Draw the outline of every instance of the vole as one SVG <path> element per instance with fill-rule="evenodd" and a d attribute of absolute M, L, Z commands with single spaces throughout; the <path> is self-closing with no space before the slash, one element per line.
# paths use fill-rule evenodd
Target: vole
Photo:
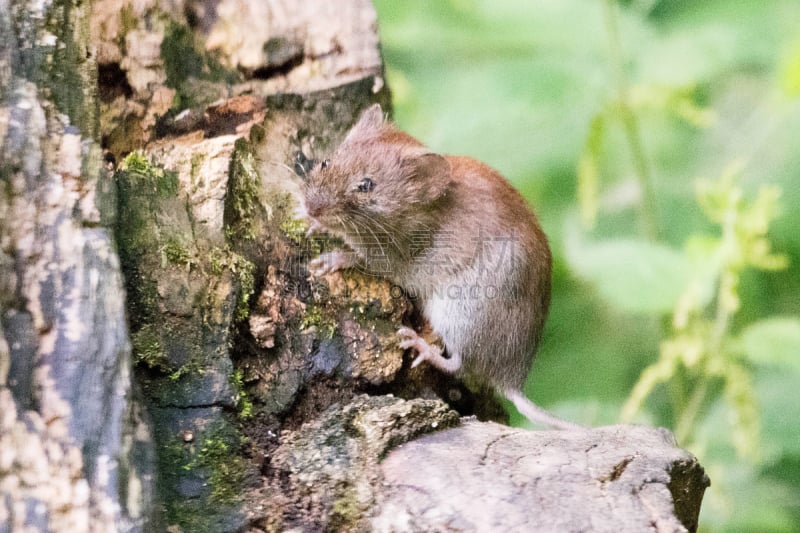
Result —
<path fill-rule="evenodd" d="M 446 351 L 425 341 L 411 327 L 399 328 L 400 347 L 418 352 L 412 367 L 424 361 L 447 373 L 467 372 L 488 382 L 532 422 L 560 429 L 573 429 L 581 427 L 557 418 L 529 401 L 521 392 L 538 346 L 550 302 L 551 255 L 545 234 L 524 199 L 497 171 L 469 157 L 436 154 L 386 120 L 380 106 L 376 103 L 365 111 L 330 158 L 310 166 L 303 188 L 303 205 L 313 227 L 340 237 L 352 251 L 326 252 L 308 264 L 313 273 L 320 274 L 358 265 L 389 279 L 417 298 L 423 315 L 443 341 Z"/>

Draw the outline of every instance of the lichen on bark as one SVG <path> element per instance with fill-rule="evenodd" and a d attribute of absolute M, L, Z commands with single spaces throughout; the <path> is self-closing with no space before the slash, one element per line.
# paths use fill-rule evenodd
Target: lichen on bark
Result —
<path fill-rule="evenodd" d="M 96 99 L 97 71 L 89 36 L 89 3 L 72 1 L 30 2 L 4 1 L 0 7 L 0 227 L 0 410 L 0 449 L 0 530 L 138 531 L 146 526 L 149 516 L 152 464 L 147 429 L 131 391 L 128 335 L 124 311 L 124 295 L 117 256 L 107 227 L 115 218 L 107 175 L 101 168 Z"/>

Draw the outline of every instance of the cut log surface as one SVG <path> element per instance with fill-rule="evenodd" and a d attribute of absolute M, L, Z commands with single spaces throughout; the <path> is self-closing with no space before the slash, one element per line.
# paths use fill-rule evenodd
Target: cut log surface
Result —
<path fill-rule="evenodd" d="M 709 481 L 693 455 L 676 447 L 671 435 L 667 430 L 628 426 L 612 426 L 583 431 L 529 431 L 473 421 L 455 428 L 423 437 L 392 451 L 381 464 L 385 498 L 380 512 L 372 521 L 374 531 L 562 531 L 667 532 L 696 530 L 700 501 Z"/>
<path fill-rule="evenodd" d="M 532 431 L 458 417 L 440 401 L 360 395 L 345 405 L 335 405 L 298 429 L 282 433 L 278 447 L 271 452 L 266 488 L 253 491 L 247 499 L 262 505 L 251 505 L 251 531 L 333 531 L 422 532 L 432 531 L 497 532 L 605 531 L 612 532 L 695 532 L 702 494 L 710 482 L 693 455 L 677 447 L 669 430 L 631 426 L 612 426 L 576 431 Z"/>

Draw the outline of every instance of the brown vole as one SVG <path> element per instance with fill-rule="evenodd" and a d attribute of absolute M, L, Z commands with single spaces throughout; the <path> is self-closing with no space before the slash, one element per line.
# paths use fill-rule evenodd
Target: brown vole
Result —
<path fill-rule="evenodd" d="M 539 342 L 550 301 L 551 254 L 544 233 L 523 198 L 500 174 L 472 158 L 437 155 L 386 121 L 379 104 L 366 110 L 330 159 L 312 166 L 304 186 L 304 206 L 314 228 L 320 228 L 342 238 L 352 250 L 325 253 L 310 263 L 311 271 L 324 273 L 358 265 L 390 279 L 416 298 L 423 314 L 444 343 L 448 357 L 436 346 L 430 345 L 411 328 L 400 328 L 401 347 L 418 351 L 413 367 L 425 360 L 447 373 L 463 370 L 490 383 L 533 422 L 567 430 L 580 427 L 554 417 L 531 402 L 521 392 Z"/>

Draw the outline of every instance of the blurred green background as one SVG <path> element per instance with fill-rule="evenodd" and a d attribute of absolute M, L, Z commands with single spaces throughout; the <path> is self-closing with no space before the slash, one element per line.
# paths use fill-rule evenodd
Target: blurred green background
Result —
<path fill-rule="evenodd" d="M 618 2 L 603 0 L 376 0 L 386 64 L 398 125 L 439 152 L 471 155 L 499 169 L 530 200 L 549 236 L 555 256 L 553 304 L 544 340 L 526 393 L 565 417 L 593 425 L 619 422 L 625 404 L 631 420 L 670 427 L 705 466 L 712 482 L 700 514 L 703 531 L 799 531 L 800 525 L 800 211 L 795 207 L 800 199 L 800 3 L 796 0 L 634 0 Z"/>

